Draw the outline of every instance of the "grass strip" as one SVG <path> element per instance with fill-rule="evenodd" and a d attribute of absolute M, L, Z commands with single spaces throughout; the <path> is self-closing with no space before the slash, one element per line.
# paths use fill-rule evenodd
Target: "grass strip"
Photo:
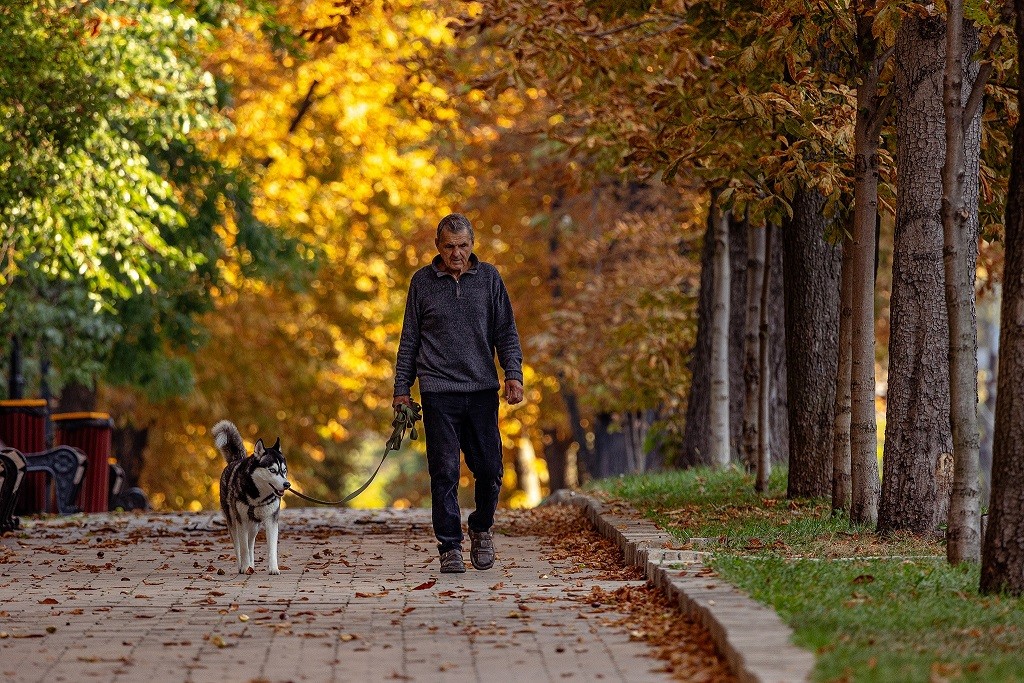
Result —
<path fill-rule="evenodd" d="M 710 564 L 721 577 L 747 591 L 754 599 L 772 606 L 795 631 L 794 642 L 817 653 L 815 679 L 826 681 L 1024 681 L 1024 599 L 978 595 L 978 566 L 951 567 L 946 563 L 943 543 L 902 533 L 885 538 L 864 527 L 852 527 L 846 518 L 832 516 L 828 501 L 785 498 L 786 472 L 774 472 L 767 495 L 754 493 L 752 477 L 737 470 L 694 469 L 598 481 L 595 490 L 604 497 L 624 500 L 678 538 L 683 546 L 711 551 Z"/>

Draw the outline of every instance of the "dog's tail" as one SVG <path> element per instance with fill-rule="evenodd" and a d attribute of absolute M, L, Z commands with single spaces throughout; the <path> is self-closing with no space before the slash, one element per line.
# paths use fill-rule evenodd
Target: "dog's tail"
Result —
<path fill-rule="evenodd" d="M 234 424 L 227 420 L 222 420 L 215 425 L 212 430 L 215 444 L 217 448 L 229 463 L 246 458 L 246 452 L 242 438 L 238 430 Z"/>

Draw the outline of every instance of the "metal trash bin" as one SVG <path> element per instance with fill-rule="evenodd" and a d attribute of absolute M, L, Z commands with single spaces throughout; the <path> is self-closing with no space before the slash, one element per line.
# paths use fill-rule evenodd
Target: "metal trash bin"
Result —
<path fill-rule="evenodd" d="M 46 447 L 46 418 L 48 411 L 47 401 L 43 399 L 13 399 L 0 401 L 0 441 L 26 454 L 44 451 Z M 50 510 L 46 473 L 31 472 L 26 474 L 20 488 L 15 514 L 32 514 Z"/>
<path fill-rule="evenodd" d="M 53 414 L 52 419 L 55 426 L 55 444 L 76 447 L 83 451 L 88 459 L 86 472 L 79 498 L 79 508 L 87 513 L 108 511 L 109 462 L 111 457 L 111 445 L 113 422 L 108 413 L 84 412 Z"/>

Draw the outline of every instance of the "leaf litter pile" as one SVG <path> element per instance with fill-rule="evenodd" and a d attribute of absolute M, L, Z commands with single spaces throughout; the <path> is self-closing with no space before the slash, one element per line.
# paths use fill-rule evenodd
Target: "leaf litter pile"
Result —
<path fill-rule="evenodd" d="M 628 630 L 631 639 L 644 641 L 652 647 L 652 655 L 664 663 L 658 670 L 668 673 L 677 680 L 714 683 L 737 681 L 736 677 L 718 651 L 709 633 L 648 582 L 642 585 L 628 584 L 611 591 L 595 586 L 587 593 L 569 595 L 584 605 L 583 609 L 590 614 L 600 615 L 603 624 Z M 512 536 L 534 536 L 540 538 L 550 559 L 557 563 L 566 563 L 580 571 L 598 572 L 592 578 L 599 581 L 640 581 L 645 577 L 639 569 L 625 565 L 621 551 L 613 542 L 599 535 L 579 507 L 571 505 L 553 505 L 526 510 L 505 511 L 500 532 Z"/>

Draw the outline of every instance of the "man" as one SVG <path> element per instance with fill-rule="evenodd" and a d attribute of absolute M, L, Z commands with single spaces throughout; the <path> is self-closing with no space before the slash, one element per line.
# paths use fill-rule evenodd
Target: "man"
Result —
<path fill-rule="evenodd" d="M 460 477 L 460 449 L 475 480 L 475 511 L 468 517 L 472 566 L 482 571 L 490 568 L 494 561 L 492 526 L 503 475 L 502 451 L 498 425 L 498 378 L 494 358 L 496 352 L 505 376 L 504 396 L 509 405 L 521 402 L 524 396 L 521 347 L 507 290 L 496 268 L 473 255 L 474 235 L 469 219 L 458 213 L 445 216 L 438 225 L 435 243 L 439 253 L 430 265 L 418 270 L 411 279 L 397 359 L 393 406 L 410 403 L 410 386 L 419 378 L 432 500 L 432 518 L 443 573 L 464 573 L 461 516 L 457 495 Z"/>

